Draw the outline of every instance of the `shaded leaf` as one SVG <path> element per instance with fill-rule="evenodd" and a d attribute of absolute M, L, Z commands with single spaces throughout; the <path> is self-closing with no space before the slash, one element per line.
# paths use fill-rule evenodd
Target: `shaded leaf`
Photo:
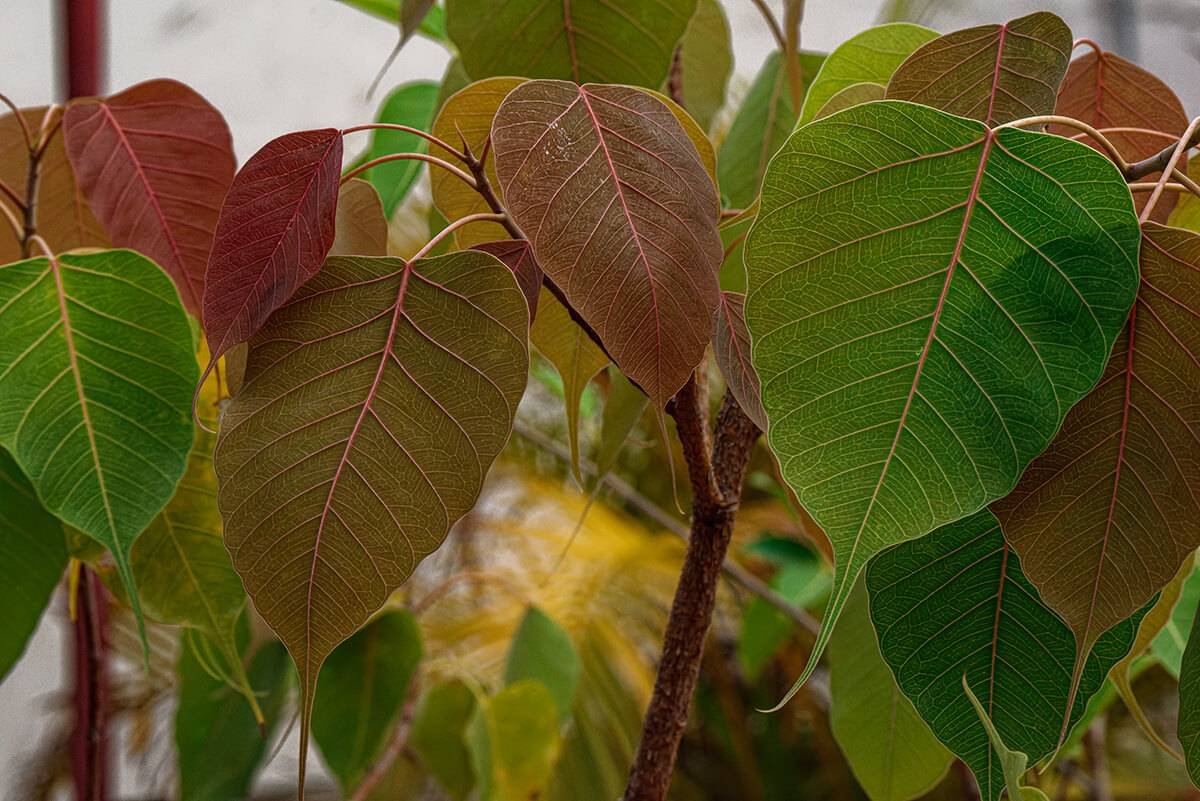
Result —
<path fill-rule="evenodd" d="M 488 469 L 508 437 L 527 374 L 526 308 L 511 272 L 490 255 L 466 251 L 410 264 L 398 259 L 335 257 L 270 319 L 251 344 L 244 386 L 225 408 L 215 456 L 227 548 L 255 606 L 291 652 L 300 672 L 303 744 L 319 668 L 333 648 L 360 628 L 474 503 Z"/>
<path fill-rule="evenodd" d="M 1059 17 L 1048 12 L 1037 12 L 1000 24 L 981 25 L 942 36 L 921 46 L 897 68 L 888 85 L 886 98 L 916 102 L 958 115 L 980 120 L 990 126 L 1029 116 L 1053 113 L 1056 95 L 1066 71 L 1072 47 L 1072 32 Z"/>
<path fill-rule="evenodd" d="M 864 83 L 886 85 L 898 67 L 920 46 L 938 37 L 937 32 L 923 26 L 910 23 L 897 22 L 872 27 L 848 39 L 832 51 L 812 80 L 804 101 L 797 123 L 801 125 L 818 118 L 819 114 L 835 96 L 855 85 Z"/>
<path fill-rule="evenodd" d="M 1200 235 L 1148 222 L 1144 225 L 1140 259 L 1141 279 L 1137 297 L 1099 385 L 1068 414 L 1062 428 L 1045 453 L 1030 464 L 1012 494 L 992 505 L 1009 541 L 1020 554 L 1025 570 L 1047 604 L 1062 616 L 1075 634 L 1080 654 L 1087 654 L 1098 635 L 1132 614 L 1165 586 L 1200 543 L 1200 415 L 1195 389 L 1200 383 L 1200 305 Z"/>
<path fill-rule="evenodd" d="M 376 122 L 405 125 L 422 130 L 428 130 L 434 118 L 438 89 L 437 84 L 429 81 L 418 81 L 403 85 L 394 90 L 383 103 L 376 118 Z M 400 160 L 376 166 L 368 171 L 368 180 L 378 191 L 382 200 L 385 218 L 389 219 L 408 193 L 421 171 L 423 162 L 415 160 Z M 372 132 L 371 144 L 366 157 L 373 159 L 396 153 L 425 153 L 428 148 L 427 140 L 414 134 L 395 130 L 377 129 Z"/>
<path fill-rule="evenodd" d="M 905 801 L 922 796 L 936 785 L 947 772 L 952 758 L 898 687 L 887 664 L 880 654 L 868 610 L 866 589 L 860 579 L 846 606 L 842 623 L 830 644 L 830 727 L 858 782 L 872 801 Z"/>
<path fill-rule="evenodd" d="M 695 11 L 680 42 L 685 107 L 704 130 L 709 130 L 716 115 L 724 106 L 727 84 L 734 67 L 729 24 L 720 0 L 698 0 Z"/>
<path fill-rule="evenodd" d="M 1192 569 L 1185 577 L 1174 605 L 1170 607 L 1170 614 L 1164 626 L 1151 643 L 1151 650 L 1163 668 L 1173 677 L 1179 679 L 1182 658 L 1200 601 L 1200 573 Z M 1185 561 L 1185 566 L 1190 562 Z"/>
<path fill-rule="evenodd" d="M 493 120 L 504 98 L 524 80 L 517 78 L 502 77 L 482 80 L 469 85 L 447 98 L 437 115 L 432 128 L 432 134 L 455 146 L 464 141 L 474 154 L 480 156 L 491 133 Z M 433 203 L 449 221 L 475 213 L 492 211 L 478 192 L 445 170 L 433 169 L 430 174 Z M 455 241 L 463 248 L 486 242 L 510 238 L 502 224 L 491 222 L 476 222 L 454 232 Z M 485 169 L 490 183 L 499 191 L 495 159 L 489 157 Z"/>
<path fill-rule="evenodd" d="M 1021 780 L 1028 766 L 1028 756 L 1024 753 L 1011 751 L 1006 747 L 991 720 L 989 715 L 971 689 L 965 675 L 961 683 L 964 692 L 971 703 L 987 733 L 992 747 L 1001 765 L 1010 799 L 1020 799 L 1024 801 L 1042 801 L 1046 798 L 1037 788 L 1022 788 Z"/>
<path fill-rule="evenodd" d="M 42 507 L 27 479 L 7 452 L 0 450 L 0 550 L 5 555 L 6 578 L 0 585 L 0 608 L 4 609 L 5 623 L 0 630 L 0 682 L 20 658 L 67 564 L 67 553 L 61 523 Z"/>
<path fill-rule="evenodd" d="M 1196 616 L 1189 639 L 1189 644 L 1183 655 L 1179 683 L 1179 708 L 1177 730 L 1177 735 L 1181 745 L 1188 773 L 1193 785 L 1200 787 L 1200 635 L 1197 631 L 1200 626 L 1200 616 Z"/>
<path fill-rule="evenodd" d="M 989 131 L 983 124 L 913 104 L 885 101 L 852 108 L 798 129 L 772 163 L 745 251 L 750 286 L 744 314 L 754 343 L 752 356 L 769 422 L 768 438 L 787 482 L 833 544 L 837 569 L 833 594 L 807 677 L 858 574 L 873 554 L 973 512 L 1008 492 L 1057 430 L 1068 409 L 1095 385 L 1136 291 L 1139 232 L 1128 190 L 1116 168 L 1093 150 L 1059 137 L 1009 128 Z"/>
<path fill-rule="evenodd" d="M 466 735 L 473 769 L 478 778 L 479 798 L 483 801 L 519 801 L 539 797 L 549 782 L 561 745 L 557 710 L 553 696 L 544 684 L 531 678 L 508 685 L 490 698 L 479 699 Z"/>
<path fill-rule="evenodd" d="M 566 3 L 548 3 L 541 0 L 514 0 L 498 5 L 490 0 L 447 0 L 447 33 L 457 47 L 467 73 L 476 79 L 505 75 L 639 86 L 657 89 L 666 77 L 674 51 L 697 8 L 697 0 L 661 0 L 650 5 L 640 0 L 578 0 Z"/>
<path fill-rule="evenodd" d="M 233 179 L 236 164 L 229 129 L 220 113 L 195 91 L 176 81 L 160 79 L 142 83 L 104 99 L 75 101 L 67 109 L 62 122 L 66 149 L 79 186 L 114 245 L 134 249 L 154 260 L 172 278 L 189 313 L 200 316 L 208 257 L 221 203 Z"/>
<path fill-rule="evenodd" d="M 766 431 L 767 421 L 761 402 L 759 381 L 750 360 L 750 339 L 744 317 L 744 295 L 732 292 L 722 292 L 719 310 L 716 317 L 712 342 L 715 359 L 726 381 L 727 386 L 745 413 L 762 431 Z"/>
<path fill-rule="evenodd" d="M 424 764 L 446 792 L 457 801 L 463 801 L 474 786 L 475 781 L 469 752 L 464 739 L 465 730 L 475 714 L 476 700 L 470 689 L 459 680 L 432 686 L 424 695 L 415 715 L 410 741 Z"/>
<path fill-rule="evenodd" d="M 108 247 L 109 240 L 92 213 L 76 182 L 60 133 L 52 137 L 39 162 L 39 181 L 37 195 L 37 232 L 55 253 L 81 247 Z M 29 160 L 28 150 L 15 114 L 0 115 L 0 178 L 24 203 L 26 196 Z M 6 223 L 0 226 L 0 265 L 22 259 L 19 239 Z M 22 110 L 21 115 L 35 136 L 47 109 L 42 107 Z"/>
<path fill-rule="evenodd" d="M 577 85 L 554 81 L 530 81 L 511 91 L 498 111 L 492 129 L 498 175 L 511 213 L 529 238 L 540 266 L 594 330 L 622 371 L 646 391 L 656 409 L 662 409 L 704 355 L 718 301 L 716 273 L 721 259 L 715 191 L 693 144 L 671 110 L 649 94 L 629 87 Z"/>
<path fill-rule="evenodd" d="M 437 0 L 400 0 L 399 17 L 402 44 L 412 37 L 421 27 L 425 19 Z"/>
<path fill-rule="evenodd" d="M 841 90 L 831 97 L 827 103 L 817 112 L 813 119 L 821 119 L 844 109 L 860 104 L 885 99 L 886 87 L 880 84 L 868 83 L 858 83 Z"/>
<path fill-rule="evenodd" d="M 359 784 L 376 760 L 402 710 L 410 683 L 422 656 L 420 633 L 413 615 L 406 611 L 391 611 L 381 615 L 336 648 L 327 660 L 313 710 L 312 733 L 327 765 L 347 796 Z"/>
<path fill-rule="evenodd" d="M 1076 648 L 1069 628 L 1041 600 L 1023 572 L 1018 555 L 1006 544 L 993 514 L 984 510 L 918 540 L 900 544 L 879 555 L 867 570 L 870 610 L 883 657 L 891 667 L 900 687 L 939 738 L 974 771 L 985 799 L 997 799 L 1004 785 L 1003 771 L 985 731 L 961 686 L 964 674 L 1007 746 L 1025 752 L 1035 763 L 1053 751 L 1068 702 Z M 1087 660 L 1080 689 L 1071 706 L 1072 723 L 1082 716 L 1088 699 L 1100 689 L 1110 668 L 1129 651 L 1142 615 L 1138 614 L 1104 634 Z"/>
<path fill-rule="evenodd" d="M 378 191 L 369 183 L 359 179 L 351 179 L 342 185 L 339 191 L 335 222 L 335 236 L 329 255 L 342 256 L 386 256 L 388 243 L 388 225 Z"/>
<path fill-rule="evenodd" d="M 110 550 L 140 625 L 141 611 L 129 559 L 132 543 L 171 498 L 184 471 L 193 436 L 189 402 L 198 374 L 188 318 L 169 278 L 153 262 L 130 250 L 109 250 L 30 259 L 0 267 L 0 381 L 0 440 L 35 488 L 45 508 Z"/>
<path fill-rule="evenodd" d="M 509 240 L 480 243 L 474 249 L 493 255 L 508 267 L 512 271 L 528 305 L 530 321 L 536 316 L 543 278 L 543 273 L 533 256 L 528 240 Z"/>
<path fill-rule="evenodd" d="M 764 599 L 756 597 L 750 601 L 743 616 L 741 632 L 737 642 L 737 654 L 740 666 L 749 681 L 756 681 L 769 661 L 788 641 L 795 633 L 795 622 Z M 815 552 L 788 540 L 788 549 L 784 558 L 773 558 L 779 566 L 770 582 L 770 587 L 798 608 L 807 608 L 820 601 L 828 592 L 830 583 L 828 572 Z"/>
<path fill-rule="evenodd" d="M 648 402 L 646 396 L 619 371 L 614 368 L 608 371 L 608 387 L 600 429 L 599 442 L 594 459 L 596 472 L 593 478 L 593 492 L 603 483 L 603 479 L 613 468 L 631 432 L 640 420 Z"/>
<path fill-rule="evenodd" d="M 513 637 L 507 659 L 504 676 L 505 684 L 512 685 L 527 679 L 538 681 L 548 689 L 554 701 L 560 720 L 565 721 L 570 718 L 573 698 L 580 678 L 580 661 L 569 634 L 557 623 L 537 607 L 530 606 L 523 617 Z"/>
<path fill-rule="evenodd" d="M 341 133 L 334 128 L 285 134 L 264 146 L 239 170 L 223 203 L 209 259 L 205 289 L 203 322 L 214 361 L 235 345 L 251 338 L 263 325 L 272 312 L 284 304 L 319 269 L 333 243 L 343 145 Z"/>

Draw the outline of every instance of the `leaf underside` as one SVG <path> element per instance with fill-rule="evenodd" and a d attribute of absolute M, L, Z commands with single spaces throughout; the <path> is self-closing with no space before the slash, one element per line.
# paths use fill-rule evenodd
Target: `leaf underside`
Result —
<path fill-rule="evenodd" d="M 388 247 L 388 224 L 379 194 L 371 183 L 358 179 L 351 179 L 340 187 L 335 220 L 335 236 L 329 255 L 340 256 L 386 256 Z"/>
<path fill-rule="evenodd" d="M 744 317 L 744 294 L 722 291 L 720 308 L 716 317 L 712 342 L 715 359 L 726 381 L 727 386 L 742 409 L 761 431 L 766 431 L 767 419 L 761 403 L 759 382 L 750 358 L 751 343 Z"/>

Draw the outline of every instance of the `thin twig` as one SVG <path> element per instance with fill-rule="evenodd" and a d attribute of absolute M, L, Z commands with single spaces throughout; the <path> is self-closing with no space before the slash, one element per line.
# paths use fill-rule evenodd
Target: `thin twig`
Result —
<path fill-rule="evenodd" d="M 474 179 L 461 169 L 440 158 L 422 153 L 393 153 L 370 160 L 354 168 L 342 176 L 341 184 L 374 167 L 384 163 L 406 160 L 418 160 L 438 166 L 453 174 L 473 189 L 477 189 Z"/>
<path fill-rule="evenodd" d="M 22 240 L 24 234 L 23 227 L 16 215 L 5 203 L 0 202 L 0 212 L 5 218 L 12 229 L 15 237 L 18 242 Z"/>
<path fill-rule="evenodd" d="M 1128 165 L 1124 172 L 1128 180 L 1134 180 L 1166 169 L 1168 164 L 1173 161 L 1173 156 L 1177 149 L 1177 145 L 1170 145 L 1154 155 L 1140 161 Z M 1200 144 L 1200 129 L 1195 126 L 1195 119 L 1180 140 L 1184 151 Z"/>
<path fill-rule="evenodd" d="M 366 801 L 377 786 L 387 775 L 393 765 L 405 749 L 412 726 L 418 697 L 419 677 L 414 675 L 409 683 L 401 713 L 386 747 L 368 771 L 348 801 Z"/>
<path fill-rule="evenodd" d="M 1156 182 L 1136 182 L 1127 185 L 1131 192 L 1144 192 L 1153 191 L 1159 184 Z M 1176 182 L 1168 182 L 1163 186 L 1164 190 L 1186 193 L 1193 191 L 1183 184 Z"/>
<path fill-rule="evenodd" d="M 409 263 L 418 261 L 434 249 L 438 244 L 455 231 L 469 224 L 476 222 L 494 222 L 502 224 L 507 218 L 507 214 L 497 213 L 480 212 L 464 216 L 453 221 L 435 235 L 419 250 L 409 259 Z"/>
<path fill-rule="evenodd" d="M 7 106 L 11 111 L 16 119 L 21 130 L 27 149 L 32 151 L 34 147 L 34 142 L 32 133 L 19 108 L 12 100 L 2 93 L 0 93 L 0 102 Z"/>
<path fill-rule="evenodd" d="M 1200 136 L 1200 117 L 1196 117 L 1191 123 L 1188 128 L 1173 149 L 1165 164 L 1158 168 L 1163 171 L 1154 190 L 1144 206 L 1139 219 L 1143 223 L 1148 220 L 1162 194 L 1164 188 L 1184 154 L 1195 142 Z M 1156 168 L 1149 171 L 1156 172 Z"/>
<path fill-rule="evenodd" d="M 464 154 L 440 138 L 421 129 L 401 124 L 385 123 L 367 123 L 343 129 L 341 134 L 345 135 L 366 130 L 391 130 L 413 134 L 443 149 L 465 163 Z"/>
<path fill-rule="evenodd" d="M 761 13 L 779 49 L 783 52 L 787 47 L 783 31 L 773 13 L 764 0 L 750 0 Z"/>

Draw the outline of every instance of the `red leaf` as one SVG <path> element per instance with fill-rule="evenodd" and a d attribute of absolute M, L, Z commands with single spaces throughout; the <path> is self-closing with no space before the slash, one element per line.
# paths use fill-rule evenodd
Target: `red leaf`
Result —
<path fill-rule="evenodd" d="M 715 358 L 730 391 L 746 415 L 764 432 L 767 428 L 767 417 L 762 405 L 759 380 L 750 360 L 750 337 L 744 318 L 745 295 L 733 292 L 722 292 L 719 312 L 716 316 L 712 343 Z"/>
<path fill-rule="evenodd" d="M 530 321 L 535 317 L 544 273 L 533 256 L 528 240 L 502 240 L 475 245 L 472 249 L 488 253 L 496 257 L 512 271 L 528 303 Z"/>
<path fill-rule="evenodd" d="M 229 130 L 221 114 L 195 91 L 176 81 L 162 79 L 141 83 L 105 99 L 87 100 L 70 105 L 63 119 L 66 151 L 78 182 L 95 215 L 115 245 L 135 249 L 157 262 L 172 278 L 188 311 L 199 316 L 204 289 L 205 270 L 221 203 L 233 179 L 236 164 Z"/>
<path fill-rule="evenodd" d="M 341 132 L 335 128 L 285 134 L 262 147 L 238 172 L 222 206 L 207 271 L 204 301 L 204 322 L 213 361 L 235 345 L 255 335 L 273 311 L 288 301 L 297 289 L 317 272 L 334 243 L 336 214 L 343 146 Z"/>

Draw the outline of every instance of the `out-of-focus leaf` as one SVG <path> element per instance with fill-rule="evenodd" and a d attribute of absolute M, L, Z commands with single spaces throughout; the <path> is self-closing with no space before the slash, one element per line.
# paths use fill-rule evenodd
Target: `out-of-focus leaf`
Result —
<path fill-rule="evenodd" d="M 444 106 L 447 99 L 455 93 L 469 85 L 472 81 L 470 76 L 466 72 L 458 56 L 453 56 L 448 63 L 442 77 L 436 103 L 436 108 L 439 112 Z"/>
<path fill-rule="evenodd" d="M 922 45 L 897 68 L 888 83 L 887 98 L 916 102 L 954 114 L 979 120 L 990 127 L 1024 117 L 1053 113 L 1057 93 L 1066 71 L 1072 47 L 1071 31 L 1060 17 L 1048 12 L 1037 12 L 1002 24 L 983 25 L 947 34 Z"/>
<path fill-rule="evenodd" d="M 727 84 L 734 67 L 729 24 L 720 0 L 698 0 L 695 11 L 680 42 L 684 106 L 704 130 L 710 130 L 714 118 L 724 105 Z"/>
<path fill-rule="evenodd" d="M 422 26 L 426 18 L 435 4 L 437 0 L 400 0 L 399 17 L 399 22 L 401 34 L 401 45 L 411 38 Z"/>
<path fill-rule="evenodd" d="M 766 431 L 767 421 L 761 402 L 759 381 L 750 360 L 750 340 L 744 317 L 744 294 L 722 291 L 720 308 L 716 317 L 712 344 L 715 357 L 729 389 L 745 413 L 762 431 Z"/>
<path fill-rule="evenodd" d="M 1008 492 L 1057 431 L 1066 413 L 1097 382 L 1137 290 L 1138 225 L 1126 184 L 1111 162 L 1089 148 L 1048 134 L 985 125 L 912 103 L 884 101 L 851 108 L 798 129 L 772 161 L 745 253 L 749 284 L 745 312 L 768 422 L 768 439 L 785 479 L 834 546 L 836 569 L 832 599 L 803 679 L 810 675 L 854 580 L 874 554 L 969 514 Z"/>
<path fill-rule="evenodd" d="M 1193 569 L 1186 575 L 1168 618 L 1160 631 L 1151 643 L 1151 650 L 1162 666 L 1169 674 L 1178 679 L 1180 675 L 1182 660 L 1200 601 L 1200 571 Z"/>
<path fill-rule="evenodd" d="M 844 109 L 860 104 L 885 99 L 886 87 L 880 84 L 868 83 L 858 83 L 847 87 L 836 93 L 816 114 L 813 119 L 821 119 Z"/>
<path fill-rule="evenodd" d="M 404 705 L 410 682 L 421 659 L 420 633 L 412 614 L 406 611 L 391 611 L 381 615 L 336 648 L 326 661 L 316 696 L 312 721 L 313 736 L 328 766 L 347 796 L 356 788 L 376 759 Z"/>
<path fill-rule="evenodd" d="M 513 637 L 513 642 L 508 655 L 505 672 L 505 683 L 510 686 L 527 679 L 537 680 L 549 690 L 557 709 L 560 721 L 570 719 L 572 703 L 580 674 L 579 657 L 567 632 L 537 607 L 530 606 Z"/>
<path fill-rule="evenodd" d="M 418 81 L 401 85 L 389 95 L 380 108 L 375 122 L 404 125 L 428 131 L 435 115 L 438 85 L 429 81 Z M 407 194 L 420 173 L 424 162 L 413 160 L 399 160 L 372 167 L 367 174 L 369 181 L 378 191 L 383 203 L 384 216 L 390 219 Z M 367 156 L 373 159 L 396 153 L 426 153 L 429 143 L 423 138 L 408 132 L 376 128 L 372 133 L 371 143 Z M 446 153 L 437 153 L 440 158 Z"/>
<path fill-rule="evenodd" d="M 755 598 L 750 601 L 743 616 L 741 633 L 736 648 L 739 663 L 748 681 L 754 682 L 775 653 L 788 641 L 795 629 L 794 622 L 763 599 Z M 830 582 L 828 573 L 817 555 L 806 548 L 799 547 L 789 550 L 770 582 L 770 587 L 798 608 L 805 608 L 817 602 L 828 590 Z"/>
<path fill-rule="evenodd" d="M 329 254 L 336 256 L 387 256 L 388 226 L 379 194 L 371 183 L 355 178 L 344 183 L 340 188 L 335 223 L 335 238 Z"/>
<path fill-rule="evenodd" d="M 641 418 L 648 402 L 647 397 L 618 370 L 614 368 L 609 370 L 609 382 L 602 419 L 599 442 L 595 456 L 596 475 L 593 479 L 593 487 L 598 487 L 615 465 L 618 457 L 630 433 Z"/>
<path fill-rule="evenodd" d="M 1190 777 L 1193 784 L 1200 788 L 1200 630 L 1200 615 L 1193 622 L 1188 643 L 1183 655 L 1179 680 L 1179 707 L 1177 735 L 1182 747 L 1185 763 Z"/>
<path fill-rule="evenodd" d="M 530 81 L 511 91 L 494 118 L 492 135 L 498 173 L 511 214 L 530 239 L 537 261 L 599 337 L 618 367 L 646 392 L 659 411 L 690 376 L 708 344 L 718 301 L 717 274 L 721 258 L 716 192 L 695 147 L 671 110 L 649 93 L 628 87 L 569 84 L 561 81 Z"/>
<path fill-rule="evenodd" d="M 920 46 L 938 37 L 937 31 L 911 23 L 897 22 L 872 27 L 848 39 L 831 52 L 810 84 L 797 123 L 802 125 L 817 118 L 833 97 L 855 85 L 865 83 L 886 86 L 896 69 Z"/>
<path fill-rule="evenodd" d="M 906 697 L 901 692 L 887 664 L 880 654 L 868 610 L 866 589 L 860 579 L 846 606 L 842 622 L 830 644 L 830 728 L 857 779 L 871 801 L 905 801 L 922 796 L 936 785 L 946 773 L 953 757 L 937 739 Z"/>
<path fill-rule="evenodd" d="M 544 684 L 531 678 L 508 685 L 493 696 L 479 700 L 466 734 L 473 768 L 477 777 L 480 801 L 522 801 L 539 797 L 548 784 L 561 747 L 558 712 L 554 697 Z"/>
<path fill-rule="evenodd" d="M 339 1 L 391 23 L 402 22 L 401 9 L 402 3 L 406 8 L 422 5 L 427 7 L 424 15 L 417 24 L 416 32 L 436 42 L 446 43 L 444 12 L 441 6 L 429 0 L 341 0 Z M 415 18 L 415 11 L 410 18 Z"/>
<path fill-rule="evenodd" d="M 0 609 L 4 609 L 5 623 L 0 629 L 0 682 L 20 658 L 67 563 L 67 553 L 61 523 L 42 507 L 27 479 L 7 452 L 0 450 L 0 550 L 5 556 L 5 579 L 0 585 Z"/>
<path fill-rule="evenodd" d="M 1180 196 L 1167 221 L 1170 226 L 1182 228 L 1200 233 L 1200 198 L 1188 193 Z M 1194 157 L 1189 163 L 1187 170 L 1188 175 L 1194 180 L 1200 180 L 1200 157 Z M 1160 205 L 1168 197 L 1165 193 L 1159 201 Z"/>
<path fill-rule="evenodd" d="M 424 764 L 446 792 L 457 801 L 463 801 L 474 786 L 475 780 L 470 755 L 464 738 L 466 729 L 475 714 L 476 700 L 470 689 L 459 680 L 435 685 L 426 692 L 415 715 L 410 741 Z"/>
<path fill-rule="evenodd" d="M 698 0 L 661 0 L 648 4 L 642 0 L 578 0 L 568 3 L 548 3 L 543 0 L 511 0 L 499 5 L 490 0 L 447 0 L 447 30 L 458 51 L 468 74 L 477 79 L 504 75 L 638 86 L 657 89 L 666 77 L 673 54 L 695 11 Z"/>
<path fill-rule="evenodd" d="M 188 312 L 200 316 L 209 254 L 221 204 L 232 182 L 236 164 L 230 131 L 221 114 L 193 89 L 173 80 L 159 79 L 142 83 L 103 99 L 76 101 L 69 106 L 63 118 L 63 138 L 78 184 L 92 210 L 115 246 L 133 248 L 156 262 L 172 279 Z"/>

